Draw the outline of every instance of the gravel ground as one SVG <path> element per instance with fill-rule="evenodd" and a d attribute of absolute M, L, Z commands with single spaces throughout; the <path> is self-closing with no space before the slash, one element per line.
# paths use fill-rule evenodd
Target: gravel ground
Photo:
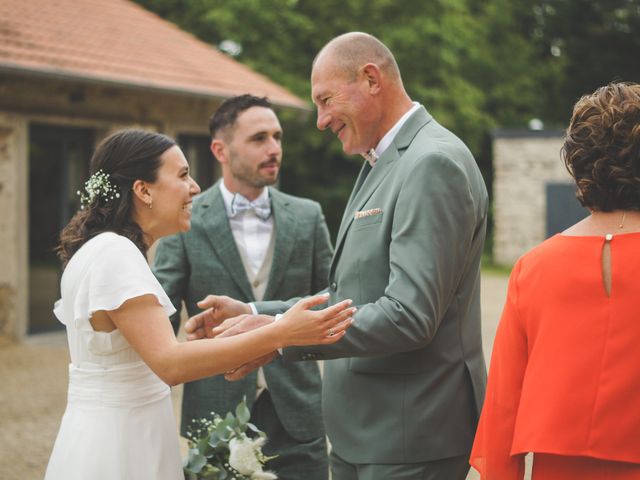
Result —
<path fill-rule="evenodd" d="M 34 336 L 21 343 L 14 343 L 0 336 L 0 454 L 0 480 L 21 480 L 42 479 L 65 406 L 68 377 L 67 370 L 69 360 L 65 335 L 60 333 Z M 505 275 L 488 273 L 483 276 L 483 328 L 485 355 L 489 356 L 498 319 L 504 302 L 507 280 Z M 182 388 L 173 388 L 174 404 L 178 412 Z M 472 471 L 466 480 L 478 480 L 478 476 Z"/>

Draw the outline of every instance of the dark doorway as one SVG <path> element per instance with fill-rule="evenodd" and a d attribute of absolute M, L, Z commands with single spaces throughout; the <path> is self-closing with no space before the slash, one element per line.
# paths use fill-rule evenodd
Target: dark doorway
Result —
<path fill-rule="evenodd" d="M 581 206 L 576 197 L 576 188 L 574 183 L 547 182 L 546 187 L 546 234 L 547 238 L 563 231 L 584 218 L 589 214 L 588 210 Z"/>
<path fill-rule="evenodd" d="M 77 210 L 79 203 L 76 191 L 80 189 L 87 177 L 90 156 L 94 145 L 95 132 L 89 129 L 71 128 L 35 124 L 30 127 L 29 134 L 29 266 L 29 334 L 58 330 L 63 328 L 52 313 L 53 303 L 60 297 L 59 286 L 61 271 L 60 264 L 54 252 L 60 231 Z"/>

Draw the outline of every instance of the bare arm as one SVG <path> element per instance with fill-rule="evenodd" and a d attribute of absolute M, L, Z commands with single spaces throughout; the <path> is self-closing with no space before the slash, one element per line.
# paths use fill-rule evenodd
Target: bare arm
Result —
<path fill-rule="evenodd" d="M 339 340 L 350 325 L 353 309 L 349 308 L 350 300 L 319 311 L 308 310 L 313 306 L 326 302 L 326 297 L 313 297 L 300 301 L 289 314 L 276 323 L 270 323 L 261 328 L 232 337 L 218 338 L 197 342 L 178 343 L 166 314 L 153 295 L 144 295 L 127 300 L 120 308 L 107 312 L 108 316 L 120 330 L 127 340 L 154 372 L 168 384 L 173 385 L 226 372 L 285 346 L 292 345 L 327 344 Z"/>

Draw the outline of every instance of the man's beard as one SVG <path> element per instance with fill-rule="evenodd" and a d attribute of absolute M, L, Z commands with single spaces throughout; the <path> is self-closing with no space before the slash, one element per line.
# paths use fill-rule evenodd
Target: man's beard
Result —
<path fill-rule="evenodd" d="M 237 163 L 234 167 L 233 161 L 231 164 L 231 171 L 236 180 L 244 184 L 253 188 L 262 188 L 266 186 L 274 185 L 277 181 L 279 175 L 280 163 L 276 160 L 269 160 L 259 164 L 256 171 L 252 171 L 244 166 L 237 168 Z M 260 175 L 260 169 L 269 165 L 278 165 L 278 173 L 272 178 L 265 178 Z"/>

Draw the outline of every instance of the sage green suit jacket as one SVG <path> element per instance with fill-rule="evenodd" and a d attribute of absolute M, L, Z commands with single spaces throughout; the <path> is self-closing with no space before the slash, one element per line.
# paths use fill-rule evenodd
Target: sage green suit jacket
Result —
<path fill-rule="evenodd" d="M 474 158 L 462 141 L 435 121 L 424 108 L 420 108 L 404 124 L 391 145 L 381 156 L 373 169 L 365 162 L 342 219 L 330 272 L 329 287 L 332 304 L 350 297 L 358 308 L 353 325 L 342 340 L 333 345 L 284 349 L 285 360 L 325 360 L 323 391 L 323 410 L 328 436 L 337 454 L 351 463 L 382 463 L 399 464 L 429 461 L 469 453 L 485 391 L 486 369 L 482 350 L 480 316 L 480 261 L 485 237 L 488 203 L 486 188 Z M 260 312 L 272 314 L 286 309 L 290 302 L 259 302 L 256 306 Z"/>
<path fill-rule="evenodd" d="M 194 199 L 191 231 L 162 239 L 156 251 L 153 270 L 178 312 L 171 318 L 175 331 L 179 327 L 181 305 L 184 300 L 189 316 L 201 312 L 195 303 L 209 294 L 226 295 L 247 302 L 255 300 L 230 227 L 219 186 L 217 183 Z M 270 188 L 275 234 L 273 261 L 264 298 L 269 299 L 308 295 L 326 285 L 330 260 L 333 252 L 327 227 L 319 203 L 292 196 Z M 301 443 L 324 436 L 321 408 L 321 380 L 316 362 L 286 364 L 279 358 L 264 367 L 264 372 L 273 403 L 281 423 L 290 435 Z M 192 418 L 208 417 L 212 410 L 223 415 L 228 411 L 232 411 L 245 395 L 250 409 L 256 397 L 256 372 L 237 382 L 227 382 L 222 375 L 184 384 L 181 430 L 184 436 Z"/>

